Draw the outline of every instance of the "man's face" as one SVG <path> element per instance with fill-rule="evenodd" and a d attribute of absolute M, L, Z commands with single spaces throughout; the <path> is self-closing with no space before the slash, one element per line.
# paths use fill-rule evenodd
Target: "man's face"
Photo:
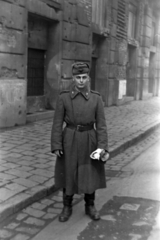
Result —
<path fill-rule="evenodd" d="M 86 86 L 87 86 L 89 80 L 89 76 L 86 72 L 85 74 L 81 74 L 73 76 L 73 79 L 76 87 L 80 89 L 82 89 Z"/>

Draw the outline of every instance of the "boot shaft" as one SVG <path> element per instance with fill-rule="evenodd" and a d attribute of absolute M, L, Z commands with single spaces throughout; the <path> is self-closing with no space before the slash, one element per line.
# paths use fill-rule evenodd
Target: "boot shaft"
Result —
<path fill-rule="evenodd" d="M 64 206 L 72 207 L 73 195 L 66 195 L 65 190 L 64 188 L 63 190 L 63 202 Z"/>
<path fill-rule="evenodd" d="M 91 193 L 93 194 L 85 194 L 84 198 L 85 202 L 85 205 L 88 206 L 94 206 L 95 196 L 95 192 Z"/>
<path fill-rule="evenodd" d="M 68 221 L 68 220 L 72 214 L 72 205 L 73 195 L 66 195 L 65 190 L 63 190 L 63 204 L 64 206 L 61 213 L 59 217 L 59 221 L 61 222 L 65 222 Z"/>
<path fill-rule="evenodd" d="M 97 211 L 94 205 L 95 196 L 95 192 L 91 193 L 93 194 L 85 194 L 84 198 L 85 202 L 85 213 L 89 216 L 90 216 L 91 219 L 96 221 L 97 220 L 101 219 L 100 218 L 99 212 Z"/>

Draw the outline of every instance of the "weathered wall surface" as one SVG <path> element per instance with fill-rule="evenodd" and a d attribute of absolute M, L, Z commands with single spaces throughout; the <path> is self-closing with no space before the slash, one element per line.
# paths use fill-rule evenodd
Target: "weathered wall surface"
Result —
<path fill-rule="evenodd" d="M 21 124 L 25 124 L 26 118 L 26 71 L 25 73 L 26 65 L 25 49 L 26 39 L 26 17 L 25 1 L 13 1 L 10 0 L 6 1 L 0 1 L 0 127 L 5 127 L 17 125 Z"/>
<path fill-rule="evenodd" d="M 109 38 L 110 34 L 111 16 L 111 2 L 108 0 L 104 1 L 100 1 L 96 2 L 96 1 L 93 2 L 92 11 L 93 16 L 92 17 L 92 61 L 94 62 L 95 68 L 95 74 L 94 73 L 93 69 L 91 69 L 93 78 L 95 76 L 95 79 L 91 79 L 91 83 L 93 82 L 92 86 L 98 91 L 100 92 L 105 106 L 106 104 L 107 106 L 108 96 L 108 87 L 109 65 L 110 56 L 109 52 L 110 42 Z"/>
<path fill-rule="evenodd" d="M 45 82 L 44 92 L 45 98 L 45 105 L 46 109 L 55 109 L 55 106 L 60 87 L 61 77 L 61 56 L 62 52 L 61 28 L 61 23 L 59 22 L 57 23 L 53 23 L 49 26 L 48 43 L 47 49 L 46 60 L 45 65 L 46 63 Z"/>
<path fill-rule="evenodd" d="M 34 32 L 28 28 L 29 36 L 30 36 L 27 43 L 27 48 L 40 49 L 45 50 L 45 59 L 44 66 L 45 64 L 44 77 L 44 92 L 43 96 L 27 96 L 27 109 L 28 113 L 33 113 L 38 111 L 42 111 L 46 109 L 55 109 L 56 100 L 58 95 L 61 78 L 61 65 L 62 43 L 62 1 L 60 0 L 53 1 L 37 0 L 28 0 L 26 6 L 28 13 L 28 15 L 31 19 L 31 15 L 35 20 L 37 16 L 38 17 L 36 21 L 44 23 L 39 27 L 34 25 Z"/>
<path fill-rule="evenodd" d="M 68 89 L 72 82 L 71 64 L 76 61 L 82 61 L 90 63 L 91 59 L 91 27 L 90 29 L 91 21 L 91 0 L 64 0 L 63 7 L 64 5 L 62 28 L 62 70 L 61 77 L 60 90 L 64 89 Z"/>
<path fill-rule="evenodd" d="M 26 116 L 26 81 L 24 81 L 17 79 L 10 79 L 12 80 L 6 79 L 8 80 L 0 80 L 0 127 L 7 127 L 21 125 L 25 124 Z"/>
<path fill-rule="evenodd" d="M 80 1 L 72 0 L 56 0 L 52 1 L 48 0 L 15 0 L 0 0 L 0 78 L 1 100 L 1 107 L 0 111 L 2 116 L 0 125 L 1 127 L 12 126 L 16 124 L 24 124 L 26 120 L 26 113 L 33 113 L 42 109 L 54 109 L 59 91 L 63 89 L 67 89 L 70 85 L 72 81 L 71 68 L 71 64 L 75 61 L 85 61 L 90 63 L 91 57 L 91 0 L 84 0 Z M 27 96 L 27 74 L 28 48 L 41 50 L 45 51 L 44 94 L 43 96 Z M 8 99 L 12 98 L 18 91 L 21 85 L 21 94 L 15 96 L 15 101 L 12 102 L 12 106 Z M 33 26 L 28 26 L 29 22 L 33 16 Z M 14 117 L 10 118 L 11 109 L 14 109 Z M 41 26 L 39 26 L 37 20 L 42 22 Z M 10 90 L 6 89 L 10 86 Z M 32 28 L 34 25 L 34 32 Z M 21 98 L 21 105 L 19 102 Z M 24 96 L 22 98 L 22 92 Z"/>
<path fill-rule="evenodd" d="M 140 5 L 140 15 L 141 19 L 140 26 L 141 26 L 139 34 L 139 42 L 138 57 L 137 61 L 138 63 L 137 80 L 139 88 L 139 93 L 140 99 L 144 99 L 148 97 L 149 96 L 155 96 L 158 94 L 159 82 L 159 75 L 160 67 L 158 58 L 160 45 L 159 44 L 160 39 L 159 38 L 159 31 L 158 29 L 160 28 L 159 21 L 159 13 L 160 9 L 153 8 L 153 2 L 149 1 L 142 1 Z M 152 22 L 155 21 L 156 25 L 154 37 L 155 41 L 153 45 L 152 43 L 152 33 L 153 29 Z"/>
<path fill-rule="evenodd" d="M 154 5 L 152 1 L 143 0 L 139 1 L 133 0 L 128 0 L 124 1 L 120 0 L 109 1 L 108 9 L 111 5 L 110 13 L 111 11 L 110 27 L 109 46 L 108 75 L 108 81 L 107 104 L 109 106 L 115 104 L 117 104 L 119 92 L 119 81 L 123 81 L 126 80 L 126 96 L 132 96 L 137 100 L 157 95 L 157 91 L 160 79 L 158 80 L 160 67 L 159 62 L 159 48 L 158 41 L 160 41 L 158 30 L 160 28 L 159 21 L 159 14 L 160 9 L 153 8 Z M 129 38 L 127 34 L 128 23 L 129 3 L 134 4 L 137 8 L 136 17 L 136 21 L 135 38 Z M 156 29 L 157 39 L 154 47 L 151 43 L 152 27 L 152 23 L 153 19 L 156 19 Z M 149 71 L 153 73 L 149 75 Z"/>
<path fill-rule="evenodd" d="M 76 61 L 83 61 L 91 64 L 93 58 L 96 59 L 96 69 L 94 88 L 101 93 L 105 106 L 117 105 L 119 96 L 123 97 L 122 93 L 133 97 L 138 100 L 159 94 L 160 84 L 160 20 L 159 11 L 151 1 L 147 0 L 105 0 L 106 8 L 105 21 L 99 20 L 105 23 L 105 27 L 98 25 L 93 25 L 92 18 L 92 0 L 0 0 L 0 114 L 0 127 L 13 126 L 17 124 L 25 124 L 26 118 L 26 112 L 31 113 L 46 109 L 55 109 L 56 102 L 59 91 L 69 88 L 72 82 L 71 64 Z M 44 94 L 40 96 L 27 96 L 27 68 L 28 48 L 35 49 L 39 49 L 45 51 L 44 74 Z M 137 5 L 136 26 L 136 31 L 135 38 L 130 38 L 127 36 L 129 3 L 133 3 Z M 152 25 L 152 19 L 156 20 L 156 38 L 155 46 L 151 45 Z M 37 23 L 33 31 L 32 27 L 28 26 L 29 21 L 32 17 L 36 19 Z M 38 21 L 42 23 L 40 28 Z M 120 89 L 123 85 L 125 89 Z"/>

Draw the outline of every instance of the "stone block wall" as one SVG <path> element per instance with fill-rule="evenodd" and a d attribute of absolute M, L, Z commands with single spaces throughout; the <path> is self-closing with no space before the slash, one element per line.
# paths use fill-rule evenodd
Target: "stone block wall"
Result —
<path fill-rule="evenodd" d="M 153 96 L 160 94 L 160 13 L 160 9 L 153 8 L 153 4 L 148 0 L 143 0 L 137 1 L 137 12 L 136 33 L 134 39 L 129 39 L 127 35 L 129 3 L 137 0 L 106 0 L 106 30 L 97 25 L 93 31 L 92 14 L 92 0 L 0 0 L 0 127 L 5 127 L 25 124 L 27 111 L 32 112 L 38 111 L 43 104 L 44 109 L 54 109 L 59 91 L 69 88 L 72 83 L 71 65 L 76 61 L 83 61 L 91 64 L 93 55 L 94 45 L 94 39 L 98 39 L 96 41 L 98 51 L 96 63 L 96 74 L 95 89 L 101 93 L 105 106 L 111 106 L 117 104 L 119 93 L 118 87 L 121 80 L 127 80 L 128 49 L 133 46 L 135 63 L 131 73 L 135 82 L 131 82 L 131 88 L 134 88 L 134 99 L 138 100 L 147 97 L 151 91 Z M 46 21 L 47 27 L 47 44 L 41 40 L 41 47 L 45 47 L 45 65 L 44 88 L 44 96 L 28 98 L 27 94 L 27 52 L 29 47 L 36 48 L 36 40 L 40 45 L 39 37 L 32 33 L 28 38 L 28 17 L 30 14 Z M 151 47 L 152 21 L 154 17 L 156 20 L 156 45 Z M 152 81 L 148 80 L 152 78 Z"/>
<path fill-rule="evenodd" d="M 21 124 L 25 124 L 26 118 L 26 73 L 25 71 L 26 67 L 25 44 L 27 36 L 26 33 L 26 20 L 27 18 L 24 0 L 20 1 L 16 1 L 15 4 L 13 0 L 1 1 L 0 2 L 0 127 L 5 127 L 17 125 Z"/>
<path fill-rule="evenodd" d="M 88 62 L 90 65 L 91 59 L 91 26 L 90 28 L 91 22 L 91 0 L 69 0 L 71 1 L 64 0 L 63 5 L 64 6 L 62 26 L 62 69 L 60 86 L 60 90 L 69 88 L 72 82 L 72 80 L 71 65 L 76 61 L 81 61 Z"/>
<path fill-rule="evenodd" d="M 39 109 L 42 100 L 45 107 L 52 107 L 52 102 L 56 102 L 58 85 L 60 74 L 60 51 L 59 47 L 60 41 L 60 24 L 58 25 L 58 29 L 56 33 L 56 23 L 60 22 L 60 11 L 55 10 L 54 6 L 49 6 L 45 1 L 33 0 L 0 0 L 0 127 L 7 127 L 25 124 L 26 122 L 26 117 L 28 109 L 34 111 Z M 50 34 L 48 36 L 48 43 L 47 45 L 49 54 L 47 54 L 45 68 L 46 66 L 45 77 L 45 83 L 44 96 L 28 98 L 27 95 L 27 65 L 28 47 L 35 48 L 37 47 L 34 41 L 32 40 L 39 41 L 38 36 L 32 34 L 28 37 L 28 20 L 29 14 L 31 14 L 45 19 L 50 22 L 49 26 Z M 60 4 L 61 0 L 56 0 L 56 4 Z M 42 50 L 44 43 L 42 42 L 41 46 Z M 54 5 L 53 0 L 50 5 Z M 50 33 L 54 31 L 54 36 Z M 56 47 L 52 48 L 55 43 Z"/>
<path fill-rule="evenodd" d="M 7 127 L 21 124 L 25 124 L 27 112 L 30 113 L 46 109 L 54 109 L 56 104 L 58 93 L 64 89 L 68 89 L 72 81 L 71 64 L 76 61 L 84 61 L 90 63 L 91 61 L 91 40 L 92 36 L 91 31 L 91 16 L 92 18 L 91 0 L 18 0 L 0 0 L 0 105 L 0 127 Z M 37 44 L 39 49 L 45 50 L 45 62 L 44 85 L 44 96 L 27 96 L 27 70 L 28 48 L 37 49 Z M 45 21 L 46 28 L 45 35 L 47 34 L 47 43 L 40 37 L 44 33 L 29 32 L 28 23 L 29 16 Z"/>
<path fill-rule="evenodd" d="M 158 66 L 158 57 L 159 47 L 157 42 L 155 40 L 155 44 L 153 47 L 151 43 L 152 31 L 153 31 L 152 27 L 152 23 L 153 19 L 156 19 L 156 31 L 155 33 L 158 37 L 159 16 L 158 12 L 160 11 L 157 9 L 153 9 L 152 3 L 149 1 L 144 1 L 140 3 L 141 17 L 141 30 L 140 34 L 139 51 L 139 55 L 138 64 L 139 70 L 137 75 L 137 79 L 139 79 L 140 83 L 140 99 L 142 99 L 146 98 L 151 95 L 155 97 L 158 93 L 158 87 L 159 83 L 158 74 L 160 66 Z"/>
<path fill-rule="evenodd" d="M 113 0 L 115 1 L 109 1 L 110 5 L 110 10 L 111 14 L 110 25 L 109 47 L 109 57 L 108 66 L 109 70 L 108 77 L 108 93 L 106 105 L 109 106 L 116 104 L 117 104 L 118 96 L 118 90 L 119 80 L 126 79 L 126 67 L 125 67 L 127 59 L 127 48 L 126 31 L 126 27 L 127 15 L 126 6 L 125 2 L 117 0 Z M 122 19 L 122 22 L 119 20 Z M 124 25 L 123 27 L 121 26 Z"/>

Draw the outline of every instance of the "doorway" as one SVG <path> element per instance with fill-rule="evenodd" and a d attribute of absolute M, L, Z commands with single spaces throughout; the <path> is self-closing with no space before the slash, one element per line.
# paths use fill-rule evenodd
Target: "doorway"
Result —
<path fill-rule="evenodd" d="M 93 57 L 92 56 L 91 68 L 90 73 L 91 83 L 90 84 L 91 90 L 95 90 L 95 86 L 96 76 L 96 64 L 97 58 Z"/>
<path fill-rule="evenodd" d="M 136 47 L 132 46 L 133 45 L 128 45 L 128 61 L 126 70 L 127 86 L 127 90 L 126 92 L 127 96 L 134 96 L 135 94 L 135 90 L 136 74 Z"/>
<path fill-rule="evenodd" d="M 148 87 L 148 91 L 149 93 L 153 93 L 154 94 L 155 79 L 155 66 L 154 61 L 155 63 L 154 59 L 155 61 L 155 53 L 151 52 L 150 51 L 149 64 L 149 78 Z"/>
<path fill-rule="evenodd" d="M 36 15 L 30 14 L 28 16 L 28 49 L 27 70 L 27 113 L 29 114 L 45 110 L 45 98 L 44 94 L 45 70 L 45 58 L 47 51 L 48 34 L 49 22 L 46 20 Z"/>

